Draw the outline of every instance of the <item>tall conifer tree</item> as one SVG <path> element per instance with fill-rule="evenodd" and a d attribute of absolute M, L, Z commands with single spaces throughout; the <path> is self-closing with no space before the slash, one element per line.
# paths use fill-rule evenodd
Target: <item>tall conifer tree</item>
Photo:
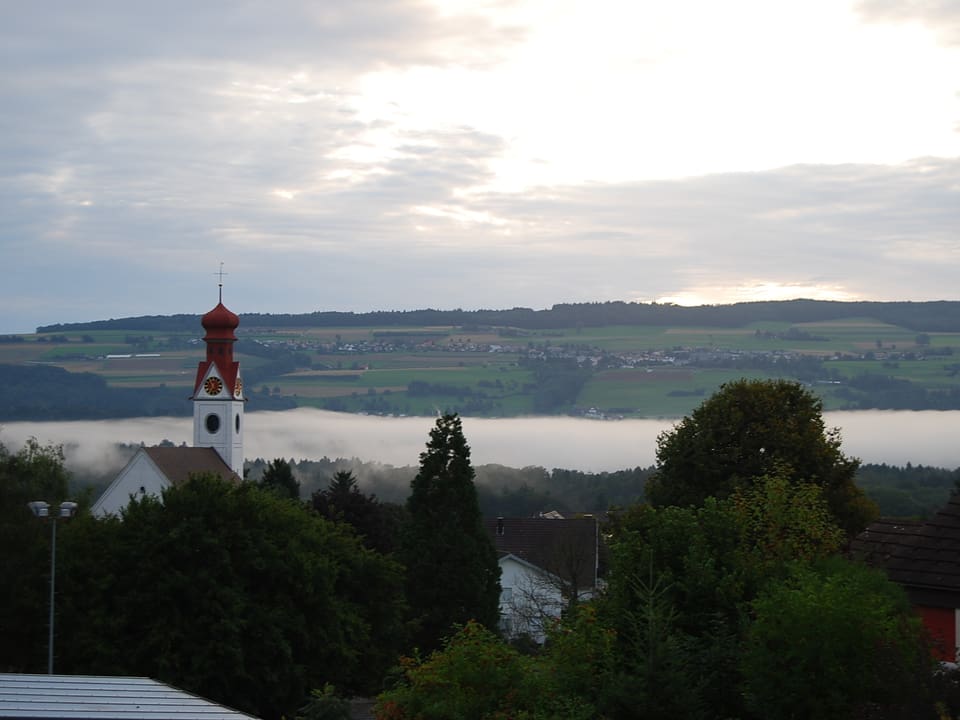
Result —
<path fill-rule="evenodd" d="M 437 420 L 426 449 L 420 456 L 420 470 L 412 482 L 407 504 L 409 519 L 403 537 L 402 556 L 407 568 L 407 596 L 415 624 L 415 642 L 422 651 L 436 650 L 443 638 L 451 634 L 453 626 L 473 619 L 493 630 L 497 628 L 500 585 L 497 555 L 483 525 L 476 492 L 469 448 L 464 437 L 460 418 L 455 414 L 445 414 Z"/>
<path fill-rule="evenodd" d="M 268 464 L 258 484 L 261 488 L 269 490 L 284 498 L 299 499 L 300 495 L 300 484 L 295 478 L 291 464 L 282 458 L 277 458 Z"/>

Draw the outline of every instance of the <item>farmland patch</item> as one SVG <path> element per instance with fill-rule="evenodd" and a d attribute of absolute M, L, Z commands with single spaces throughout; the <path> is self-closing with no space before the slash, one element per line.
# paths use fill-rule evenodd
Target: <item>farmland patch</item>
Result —
<path fill-rule="evenodd" d="M 597 374 L 596 380 L 602 382 L 643 382 L 647 383 L 668 382 L 681 382 L 694 380 L 694 372 L 690 370 L 665 370 L 620 369 L 607 371 Z"/>

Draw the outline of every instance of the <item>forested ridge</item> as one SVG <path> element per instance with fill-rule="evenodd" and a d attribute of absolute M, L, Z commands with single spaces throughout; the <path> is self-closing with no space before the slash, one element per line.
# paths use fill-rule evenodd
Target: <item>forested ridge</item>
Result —
<path fill-rule="evenodd" d="M 111 387 L 103 377 L 91 372 L 73 373 L 57 366 L 0 364 L 0 420 L 33 421 L 72 420 L 92 420 L 137 417 L 188 417 L 192 412 L 188 391 L 181 387 L 157 386 L 140 388 Z M 263 410 L 284 410 L 297 406 L 293 399 L 254 393 L 251 397 L 250 409 Z"/>
<path fill-rule="evenodd" d="M 541 512 L 553 510 L 568 515 L 578 513 L 604 513 L 608 508 L 627 507 L 644 499 L 646 483 L 656 470 L 654 466 L 596 472 L 536 466 L 516 468 L 498 464 L 476 465 L 476 489 L 482 514 L 486 517 L 532 517 Z M 866 462 L 857 467 L 856 483 L 877 506 L 882 516 L 919 519 L 932 516 L 960 486 L 960 468 L 943 468 L 911 463 L 901 466 Z M 329 478 L 346 472 L 356 478 L 362 488 L 387 503 L 404 503 L 416 466 L 397 466 L 359 459 L 322 457 L 317 459 L 290 459 L 285 461 L 298 485 L 301 497 L 306 498 L 323 490 Z M 94 496 L 102 491 L 120 470 L 119 466 L 102 473 L 85 468 L 72 468 L 72 486 L 78 494 L 92 487 Z M 258 458 L 246 463 L 245 474 L 251 481 L 260 481 L 271 464 L 266 459 Z M 130 458 L 137 449 L 134 445 L 117 446 L 123 458 Z"/>
<path fill-rule="evenodd" d="M 433 325 L 504 326 L 531 330 L 618 325 L 737 327 L 760 321 L 777 321 L 797 323 L 826 321 L 848 317 L 867 317 L 920 332 L 960 332 L 960 301 L 896 302 L 842 302 L 797 299 L 789 301 L 748 302 L 725 305 L 709 305 L 690 307 L 669 304 L 614 301 L 609 302 L 556 304 L 548 309 L 538 310 L 516 307 L 511 309 L 379 311 L 365 313 L 326 311 L 298 314 L 245 313 L 239 316 L 243 327 L 278 328 L 308 326 L 320 327 L 429 326 Z M 103 320 L 81 323 L 64 323 L 38 327 L 37 333 L 99 330 L 196 331 L 200 315 L 178 314 L 169 316 L 155 315 Z"/>

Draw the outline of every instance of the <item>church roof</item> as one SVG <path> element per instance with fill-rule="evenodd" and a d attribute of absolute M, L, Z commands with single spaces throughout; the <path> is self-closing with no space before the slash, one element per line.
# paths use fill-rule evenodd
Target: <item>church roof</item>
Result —
<path fill-rule="evenodd" d="M 138 450 L 90 509 L 94 515 L 118 514 L 134 498 L 148 494 L 159 495 L 165 488 L 182 484 L 189 480 L 190 474 L 211 473 L 229 482 L 238 483 L 242 480 L 225 462 L 215 448 L 205 447 L 143 447 Z"/>
<path fill-rule="evenodd" d="M 118 513 L 131 499 L 147 493 L 158 494 L 166 487 L 179 485 L 186 482 L 191 474 L 212 473 L 227 481 L 237 483 L 242 480 L 224 461 L 218 452 L 211 448 L 183 447 L 143 447 L 138 450 L 123 469 L 93 505 L 92 511 L 95 515 Z"/>
<path fill-rule="evenodd" d="M 240 481 L 239 477 L 223 460 L 219 453 L 214 448 L 180 447 L 165 447 L 155 446 L 142 449 L 173 485 L 178 485 L 188 480 L 191 474 L 204 473 L 213 473 L 226 480 Z"/>
<path fill-rule="evenodd" d="M 954 494 L 946 505 L 930 519 L 922 522 L 882 519 L 872 524 L 852 541 L 850 551 L 872 565 L 884 569 L 892 580 L 909 589 L 943 591 L 960 594 L 960 495 Z"/>

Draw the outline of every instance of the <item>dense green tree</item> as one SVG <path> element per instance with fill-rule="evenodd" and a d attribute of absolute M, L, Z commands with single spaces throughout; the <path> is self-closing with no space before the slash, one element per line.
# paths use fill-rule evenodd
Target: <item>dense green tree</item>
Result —
<path fill-rule="evenodd" d="M 445 642 L 444 647 L 423 660 L 404 658 L 401 665 L 402 674 L 397 685 L 378 697 L 377 716 L 383 720 L 469 720 L 593 720 L 599 716 L 589 698 L 600 685 L 597 675 L 610 640 L 607 631 L 586 632 L 599 629 L 592 615 L 584 614 L 584 623 L 557 635 L 548 652 L 536 657 L 525 656 L 476 622 L 469 622 Z"/>
<path fill-rule="evenodd" d="M 600 620 L 614 632 L 614 672 L 610 674 L 603 707 L 610 718 L 629 718 L 640 700 L 651 718 L 688 717 L 709 717 L 708 708 L 718 717 L 736 717 L 742 708 L 736 672 L 737 634 L 746 584 L 738 563 L 739 535 L 736 520 L 724 504 L 711 497 L 701 508 L 635 506 L 617 514 L 607 529 L 611 557 L 607 588 L 599 603 Z"/>
<path fill-rule="evenodd" d="M 62 605 L 62 670 L 69 673 L 148 675 L 266 718 L 292 716 L 307 698 L 309 690 L 330 683 L 345 692 L 369 693 L 377 689 L 387 668 L 395 661 L 403 628 L 402 568 L 396 563 L 361 546 L 352 533 L 316 515 L 303 505 L 246 483 L 235 486 L 207 475 L 164 492 L 162 500 L 149 496 L 132 502 L 117 519 L 84 518 L 64 532 L 65 558 Z"/>
<path fill-rule="evenodd" d="M 50 565 L 50 521 L 40 522 L 27 507 L 30 501 L 44 501 L 55 507 L 68 496 L 68 478 L 61 447 L 41 444 L 31 437 L 19 451 L 11 452 L 0 443 L 0 578 L 5 578 L 0 584 L 0 670 L 23 672 L 40 672 L 45 670 L 47 656 Z"/>
<path fill-rule="evenodd" d="M 491 629 L 498 627 L 499 577 L 500 572 L 495 551 L 482 523 L 468 445 L 463 434 L 461 419 L 455 414 L 446 414 L 436 420 L 425 452 L 421 453 L 419 472 L 411 483 L 411 493 L 407 502 L 409 518 L 402 534 L 401 558 L 407 569 L 406 588 L 414 622 L 415 642 L 423 651 L 435 650 L 455 625 L 474 620 Z"/>
<path fill-rule="evenodd" d="M 278 458 L 267 464 L 258 484 L 261 488 L 268 489 L 284 498 L 299 499 L 300 495 L 300 484 L 295 477 L 291 464 L 284 459 Z"/>
<path fill-rule="evenodd" d="M 922 640 L 921 626 L 901 588 L 888 581 L 880 571 L 836 557 L 811 566 L 796 565 L 787 581 L 771 585 L 752 603 L 754 618 L 748 629 L 742 660 L 749 705 L 757 717 L 774 719 L 827 720 L 860 717 L 869 705 L 875 714 L 870 717 L 892 716 L 878 713 L 885 705 L 888 713 L 900 707 L 899 717 L 932 717 L 933 702 L 923 689 L 931 675 L 933 660 Z"/>
<path fill-rule="evenodd" d="M 469 622 L 446 641 L 443 648 L 432 653 L 422 662 L 406 657 L 401 664 L 403 675 L 396 687 L 380 696 L 378 707 L 378 717 L 390 720 L 446 720 L 450 718 L 461 720 L 487 720 L 510 717 L 532 705 L 536 698 L 529 695 L 529 684 L 524 682 L 529 675 L 529 661 L 487 629 L 475 622 Z"/>
<path fill-rule="evenodd" d="M 824 499 L 821 487 L 807 483 L 791 483 L 787 476 L 779 474 L 759 478 L 754 485 L 738 488 L 726 504 L 733 517 L 738 533 L 738 566 L 750 587 L 758 587 L 772 577 L 778 577 L 794 562 L 811 563 L 837 554 L 841 549 L 845 535 L 836 523 Z"/>
<path fill-rule="evenodd" d="M 353 716 L 350 709 L 350 702 L 336 694 L 335 688 L 328 683 L 324 688 L 312 690 L 310 699 L 300 710 L 297 716 L 297 720 L 352 720 Z"/>
<path fill-rule="evenodd" d="M 608 529 L 611 563 L 608 586 L 599 604 L 602 622 L 616 632 L 614 673 L 610 677 L 603 711 L 610 718 L 630 717 L 631 698 L 643 704 L 645 717 L 728 717 L 801 718 L 840 717 L 834 707 L 846 693 L 861 700 L 896 703 L 922 690 L 931 669 L 923 664 L 921 639 L 900 591 L 877 572 L 863 573 L 836 559 L 844 537 L 827 508 L 820 487 L 775 474 L 737 488 L 728 499 L 707 498 L 701 506 L 636 506 L 616 514 Z M 840 690 L 822 693 L 817 685 L 834 683 L 833 674 L 818 670 L 821 653 L 834 653 L 844 667 L 859 652 L 862 666 L 880 664 L 869 683 L 890 672 L 884 683 L 901 689 L 887 695 L 855 689 L 868 682 L 853 678 L 835 682 Z M 797 704 L 779 700 L 779 688 L 786 686 L 798 696 L 834 695 L 821 706 L 813 699 Z M 787 620 L 777 609 L 791 604 L 793 615 Z M 820 612 L 825 614 L 822 630 L 813 630 Z M 871 645 L 876 655 L 873 661 L 868 658 Z M 863 676 L 863 667 L 850 672 Z M 847 603 L 847 594 L 859 596 Z M 838 665 L 832 672 L 846 672 Z"/>
<path fill-rule="evenodd" d="M 647 484 L 647 499 L 656 506 L 701 505 L 707 497 L 726 498 L 738 488 L 752 485 L 759 478 L 774 474 L 786 474 L 792 482 L 806 482 L 821 486 L 828 506 L 842 528 L 849 534 L 857 533 L 876 515 L 876 508 L 853 482 L 860 461 L 842 454 L 839 430 L 824 428 L 821 400 L 797 383 L 781 380 L 744 380 L 726 384 L 674 428 L 659 435 L 657 451 L 657 471 Z"/>
<path fill-rule="evenodd" d="M 315 492 L 312 497 L 312 505 L 315 511 L 331 521 L 347 523 L 355 530 L 367 547 L 382 553 L 393 552 L 396 548 L 399 538 L 400 529 L 404 515 L 402 507 L 391 503 L 382 503 L 375 496 L 362 493 L 352 472 L 343 470 L 335 472 L 326 489 Z"/>
<path fill-rule="evenodd" d="M 719 613 L 733 622 L 744 590 L 739 564 L 740 539 L 736 519 L 722 502 L 711 498 L 701 507 L 675 507 L 655 508 L 649 505 L 636 505 L 617 513 L 605 528 L 610 559 L 607 588 L 601 605 L 607 615 L 619 616 L 631 613 L 641 602 L 643 588 L 653 586 L 664 588 L 669 603 L 678 613 L 676 623 L 683 630 L 694 634 L 702 632 Z"/>
<path fill-rule="evenodd" d="M 752 485 L 739 487 L 724 501 L 711 496 L 699 507 L 637 505 L 615 514 L 606 531 L 612 559 L 607 590 L 600 602 L 602 620 L 616 632 L 616 672 L 606 695 L 611 705 L 605 707 L 609 717 L 630 717 L 631 699 L 643 698 L 648 717 L 740 717 L 745 713 L 738 664 L 740 637 L 750 622 L 750 604 L 761 589 L 781 581 L 795 563 L 809 564 L 837 552 L 844 537 L 825 505 L 820 486 L 791 483 L 787 477 L 777 474 L 760 478 Z"/>

